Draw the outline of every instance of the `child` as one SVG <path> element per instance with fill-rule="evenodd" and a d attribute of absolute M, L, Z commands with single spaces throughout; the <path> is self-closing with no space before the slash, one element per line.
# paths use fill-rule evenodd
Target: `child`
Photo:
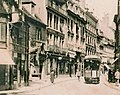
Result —
<path fill-rule="evenodd" d="M 78 77 L 78 81 L 80 81 L 80 71 L 78 69 L 76 75 Z"/>

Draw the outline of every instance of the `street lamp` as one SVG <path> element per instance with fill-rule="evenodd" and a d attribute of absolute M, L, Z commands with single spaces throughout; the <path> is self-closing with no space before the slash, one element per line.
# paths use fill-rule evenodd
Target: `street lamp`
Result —
<path fill-rule="evenodd" d="M 58 60 L 62 60 L 62 57 L 58 57 Z"/>
<path fill-rule="evenodd" d="M 70 57 L 69 64 L 69 76 L 72 77 L 71 75 L 72 73 L 72 69 L 71 67 L 72 63 L 71 65 L 72 59 Z"/>

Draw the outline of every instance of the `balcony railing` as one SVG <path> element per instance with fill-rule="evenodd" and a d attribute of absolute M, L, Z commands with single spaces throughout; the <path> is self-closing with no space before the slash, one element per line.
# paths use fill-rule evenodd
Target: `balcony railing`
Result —
<path fill-rule="evenodd" d="M 49 45 L 47 48 L 48 51 L 50 51 L 58 53 L 66 54 L 67 50 L 67 49 L 59 47 L 60 46 L 54 45 Z"/>
<path fill-rule="evenodd" d="M 57 11 L 57 12 L 61 12 L 59 13 L 66 15 L 66 11 L 63 9 L 58 5 L 51 1 L 48 1 L 47 7 L 49 7 Z"/>
<path fill-rule="evenodd" d="M 56 52 L 57 53 L 61 53 L 61 48 L 56 45 L 50 45 L 47 47 L 48 51 Z"/>
<path fill-rule="evenodd" d="M 67 45 L 68 50 L 73 50 L 74 49 L 74 45 L 73 45 L 69 43 Z"/>

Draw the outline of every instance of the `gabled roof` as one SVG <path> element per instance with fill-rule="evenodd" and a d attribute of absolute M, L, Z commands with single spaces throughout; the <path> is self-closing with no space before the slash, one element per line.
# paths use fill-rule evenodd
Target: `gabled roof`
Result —
<path fill-rule="evenodd" d="M 23 8 L 23 11 L 28 18 L 38 23 L 46 26 L 46 24 L 42 22 L 40 18 L 35 15 L 34 17 L 32 14 L 30 14 L 23 6 L 22 10 Z"/>

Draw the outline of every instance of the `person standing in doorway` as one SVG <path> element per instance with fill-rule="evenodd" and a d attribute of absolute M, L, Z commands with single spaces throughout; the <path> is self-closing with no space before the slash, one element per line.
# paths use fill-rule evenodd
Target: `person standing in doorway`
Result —
<path fill-rule="evenodd" d="M 79 70 L 77 70 L 76 75 L 78 77 L 78 81 L 80 81 L 80 76 L 81 74 Z"/>
<path fill-rule="evenodd" d="M 115 73 L 116 82 L 116 86 L 120 86 L 119 85 L 120 74 L 118 68 Z"/>

